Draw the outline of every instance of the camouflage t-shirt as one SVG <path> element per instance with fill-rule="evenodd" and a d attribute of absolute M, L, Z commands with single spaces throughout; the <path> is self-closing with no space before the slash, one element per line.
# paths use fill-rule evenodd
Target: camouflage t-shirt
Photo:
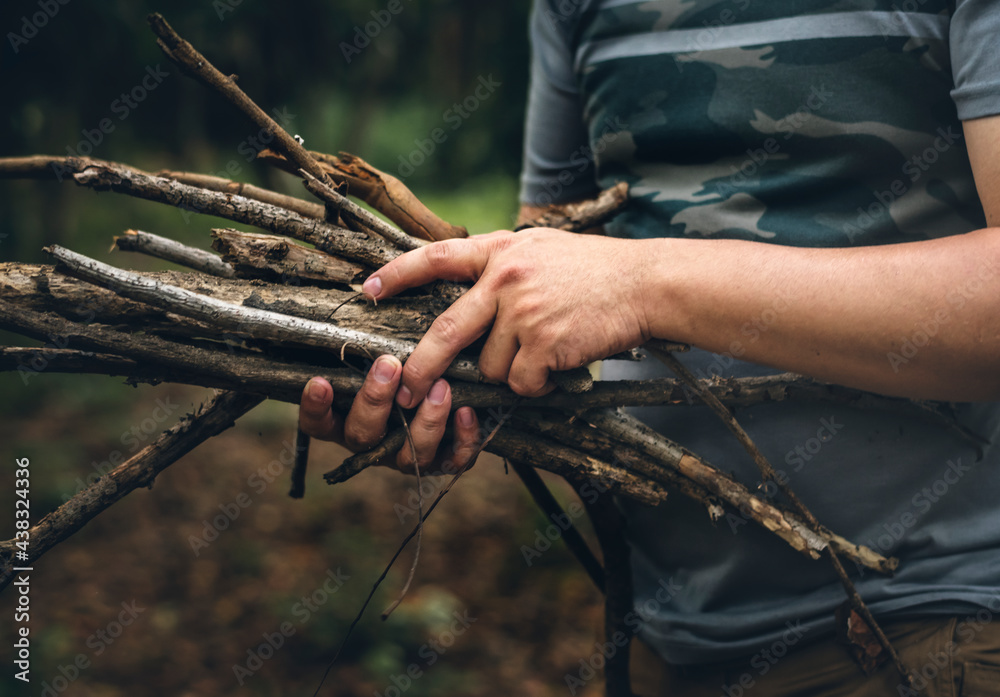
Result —
<path fill-rule="evenodd" d="M 741 239 L 786 245 L 831 247 L 895 243 L 964 233 L 986 226 L 969 163 L 961 121 L 1000 113 L 1000 3 L 983 0 L 796 0 L 762 3 L 745 0 L 537 0 L 530 30 L 534 49 L 521 201 L 537 205 L 583 198 L 622 179 L 632 186 L 629 208 L 606 227 L 613 236 Z M 879 615 L 966 614 L 1000 609 L 1000 453 L 988 446 L 980 461 L 975 448 L 947 428 L 913 416 L 828 404 L 784 403 L 741 410 L 741 422 L 821 522 L 845 536 L 902 561 L 893 579 L 852 570 L 862 594 Z M 627 504 L 641 633 L 668 659 L 679 664 L 746 658 L 800 627 L 802 643 L 823 639 L 833 631 L 833 613 L 845 596 L 827 563 L 807 560 L 736 513 L 713 524 L 704 509 L 678 495 L 654 510 Z M 732 437 L 700 406 L 637 410 L 642 418 L 752 487 L 759 481 L 755 467 Z M 683 358 L 698 375 L 764 375 L 775 371 L 740 361 L 741 349 L 759 339 L 785 302 L 778 292 L 774 306 L 742 326 L 728 355 L 695 351 Z M 928 312 L 928 323 L 906 339 L 919 344 L 941 330 L 997 270 L 985 262 Z M 987 439 L 1000 435 L 1000 409 L 996 404 L 954 405 L 959 421 Z M 630 364 L 605 363 L 605 378 L 645 377 L 659 373 L 655 363 Z M 888 357 L 885 369 L 905 370 L 905 357 Z"/>

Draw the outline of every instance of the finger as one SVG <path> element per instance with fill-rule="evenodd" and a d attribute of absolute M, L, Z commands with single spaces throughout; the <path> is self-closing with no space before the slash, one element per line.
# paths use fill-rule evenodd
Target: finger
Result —
<path fill-rule="evenodd" d="M 442 466 L 442 471 L 449 473 L 454 473 L 467 465 L 473 465 L 470 461 L 475 455 L 481 439 L 480 427 L 475 411 L 470 407 L 463 407 L 456 411 L 454 419 L 454 441 L 451 455 Z"/>
<path fill-rule="evenodd" d="M 507 382 L 512 362 L 518 352 L 520 345 L 514 332 L 507 329 L 508 325 L 498 316 L 480 354 L 478 365 L 481 373 L 487 379 L 503 383 Z"/>
<path fill-rule="evenodd" d="M 408 252 L 396 258 L 371 275 L 362 286 L 362 291 L 377 300 L 392 296 L 403 290 L 438 280 L 477 280 L 481 275 L 498 241 L 502 241 L 507 235 L 492 233 L 475 238 L 455 239 L 439 241 Z"/>
<path fill-rule="evenodd" d="M 412 449 L 409 442 L 404 445 L 397 457 L 398 466 L 403 471 L 412 471 L 415 464 L 424 470 L 435 460 L 445 433 L 452 401 L 450 387 L 445 380 L 439 379 L 433 384 L 426 398 L 421 404 L 409 425 L 409 432 Z M 414 451 L 416 455 L 416 463 L 414 463 Z"/>
<path fill-rule="evenodd" d="M 492 324 L 497 312 L 497 301 L 495 296 L 474 287 L 463 295 L 435 320 L 403 366 L 402 386 L 397 397 L 398 403 L 405 408 L 411 408 L 420 402 L 436 379 L 442 376 L 459 352 L 482 335 Z"/>
<path fill-rule="evenodd" d="M 341 440 L 343 433 L 343 421 L 340 416 L 332 411 L 333 389 L 326 379 L 319 377 L 314 377 L 305 386 L 300 400 L 299 423 L 301 430 L 310 436 L 322 440 Z"/>
<path fill-rule="evenodd" d="M 401 365 L 398 359 L 390 355 L 383 355 L 376 359 L 353 403 L 344 425 L 344 444 L 353 451 L 366 450 L 377 444 L 384 434 L 399 382 Z"/>
<path fill-rule="evenodd" d="M 547 394 L 555 388 L 555 384 L 549 377 L 549 366 L 540 358 L 540 354 L 533 354 L 522 348 L 517 354 L 512 362 L 508 379 L 508 383 L 512 390 L 520 395 L 528 397 L 535 397 Z"/>

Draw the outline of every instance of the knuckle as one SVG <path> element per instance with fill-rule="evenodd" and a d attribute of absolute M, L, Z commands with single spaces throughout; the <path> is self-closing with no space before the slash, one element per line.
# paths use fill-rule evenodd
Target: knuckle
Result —
<path fill-rule="evenodd" d="M 524 378 L 512 378 L 508 384 L 513 391 L 519 395 L 527 397 L 533 396 L 539 391 L 540 387 L 535 381 Z"/>
<path fill-rule="evenodd" d="M 329 407 L 325 409 L 320 409 L 316 408 L 310 409 L 303 405 L 300 407 L 298 416 L 299 422 L 303 427 L 303 431 L 307 427 L 313 428 L 315 424 L 321 423 L 331 411 Z"/>
<path fill-rule="evenodd" d="M 426 382 L 430 383 L 430 370 L 424 368 L 422 364 L 411 360 L 404 364 L 403 373 L 403 382 L 409 386 L 416 385 L 422 385 Z"/>
<path fill-rule="evenodd" d="M 507 285 L 520 283 L 532 275 L 534 268 L 534 264 L 528 261 L 522 260 L 506 262 L 496 273 L 495 282 L 498 285 Z"/>
<path fill-rule="evenodd" d="M 578 368 L 587 363 L 584 354 L 579 350 L 573 346 L 563 344 L 557 347 L 554 356 L 554 370 L 563 371 Z"/>
<path fill-rule="evenodd" d="M 415 448 L 416 452 L 416 461 L 414 461 L 414 454 L 407 443 L 404 446 L 399 452 L 396 460 L 398 469 L 404 472 L 412 472 L 418 468 L 422 470 L 426 468 L 431 462 L 433 458 L 433 453 L 429 457 L 418 448 Z"/>
<path fill-rule="evenodd" d="M 428 263 L 432 265 L 442 265 L 446 264 L 453 258 L 454 254 L 450 245 L 443 241 L 439 242 L 433 243 L 424 247 Z"/>
<path fill-rule="evenodd" d="M 372 381 L 373 385 L 366 381 L 363 388 L 356 396 L 352 409 L 361 409 L 365 411 L 377 410 L 385 408 L 391 401 L 393 393 L 382 386 Z"/>
<path fill-rule="evenodd" d="M 479 366 L 480 373 L 488 380 L 495 382 L 502 382 L 506 381 L 508 374 L 507 370 L 498 364 L 494 364 L 486 361 L 480 361 Z"/>
<path fill-rule="evenodd" d="M 394 468 L 405 474 L 411 474 L 414 472 L 415 468 L 411 455 L 405 446 L 396 456 L 394 462 Z"/>
<path fill-rule="evenodd" d="M 517 300 L 515 307 L 516 314 L 520 317 L 527 318 L 538 317 L 544 309 L 545 305 L 541 299 L 534 295 L 527 295 Z"/>
<path fill-rule="evenodd" d="M 437 436 L 442 435 L 446 427 L 449 415 L 448 411 L 444 409 L 433 409 L 422 415 L 420 419 L 415 419 L 415 426 L 427 434 L 432 436 Z M 435 449 L 437 444 L 435 442 Z"/>
<path fill-rule="evenodd" d="M 425 401 L 410 424 L 410 428 L 414 438 L 414 444 L 418 451 L 425 450 L 436 451 L 444 434 L 449 416 L 448 410 L 440 407 L 433 408 Z"/>
<path fill-rule="evenodd" d="M 361 452 L 369 450 L 379 442 L 381 436 L 368 432 L 345 432 L 344 437 L 344 445 L 349 449 L 356 452 Z"/>
<path fill-rule="evenodd" d="M 439 316 L 433 323 L 433 327 L 435 332 L 443 343 L 450 347 L 457 349 L 462 348 L 461 343 L 462 335 L 460 326 L 457 319 L 446 313 Z"/>

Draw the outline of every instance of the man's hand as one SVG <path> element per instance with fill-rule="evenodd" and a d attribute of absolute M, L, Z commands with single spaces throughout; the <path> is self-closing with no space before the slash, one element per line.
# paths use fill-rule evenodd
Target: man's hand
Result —
<path fill-rule="evenodd" d="M 650 337 L 644 299 L 644 285 L 652 274 L 640 252 L 642 241 L 585 236 L 550 229 L 538 228 L 515 233 L 502 231 L 467 239 L 440 241 L 402 255 L 371 275 L 362 289 L 376 300 L 390 297 L 403 290 L 441 279 L 475 281 L 475 286 L 438 317 L 405 364 L 397 400 L 405 408 L 421 403 L 461 349 L 489 332 L 478 366 L 486 378 L 508 383 L 515 392 L 529 397 L 543 394 L 554 388 L 548 372 L 573 368 L 641 344 Z"/>
<path fill-rule="evenodd" d="M 300 405 L 299 422 L 303 431 L 314 438 L 335 441 L 354 451 L 370 450 L 384 435 L 400 380 L 401 364 L 395 357 L 386 355 L 378 358 L 370 370 L 346 417 L 332 410 L 333 390 L 329 382 L 319 377 L 311 379 L 304 389 Z M 457 410 L 454 419 L 454 440 L 450 447 L 439 447 L 444 436 L 452 401 L 450 387 L 446 381 L 439 379 L 431 386 L 427 396 L 410 420 L 409 429 L 421 471 L 454 471 L 465 465 L 475 452 L 480 439 L 478 422 L 473 408 L 464 407 Z M 406 444 L 397 455 L 377 464 L 395 467 L 404 472 L 413 472 L 414 464 L 410 445 Z"/>

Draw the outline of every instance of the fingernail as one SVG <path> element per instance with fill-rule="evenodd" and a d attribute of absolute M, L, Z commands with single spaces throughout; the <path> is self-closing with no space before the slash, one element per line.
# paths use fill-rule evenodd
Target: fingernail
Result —
<path fill-rule="evenodd" d="M 472 426 L 474 421 L 474 411 L 469 407 L 464 407 L 458 410 L 457 415 L 457 419 L 460 426 L 468 428 Z"/>
<path fill-rule="evenodd" d="M 435 405 L 439 405 L 444 402 L 447 391 L 447 383 L 443 380 L 439 380 L 434 383 L 427 396 L 429 402 Z"/>
<path fill-rule="evenodd" d="M 374 367 L 374 376 L 377 382 L 384 384 L 389 383 L 392 379 L 396 371 L 396 367 L 391 359 L 385 358 L 380 358 L 376 360 Z"/>
<path fill-rule="evenodd" d="M 378 296 L 382 289 L 382 282 L 380 278 L 376 276 L 370 276 L 364 283 L 361 290 L 366 294 L 374 298 Z"/>
<path fill-rule="evenodd" d="M 325 387 L 315 378 L 309 381 L 307 385 L 307 394 L 309 398 L 315 401 L 323 401 L 325 394 Z"/>
<path fill-rule="evenodd" d="M 402 386 L 397 393 L 397 401 L 399 405 L 405 408 L 409 408 L 412 400 L 412 392 L 406 386 Z"/>

